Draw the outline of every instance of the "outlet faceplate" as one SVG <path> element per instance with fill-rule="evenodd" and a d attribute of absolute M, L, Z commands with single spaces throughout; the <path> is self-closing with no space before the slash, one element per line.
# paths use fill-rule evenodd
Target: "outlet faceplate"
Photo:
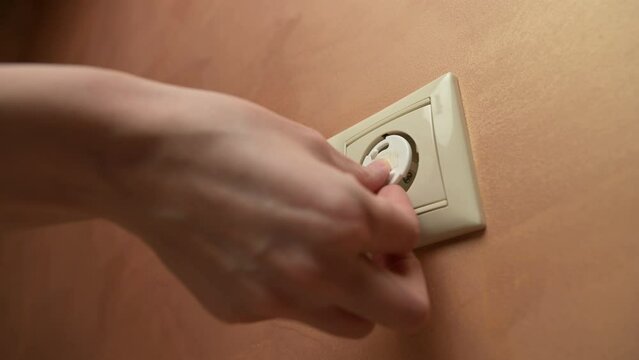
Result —
<path fill-rule="evenodd" d="M 458 85 L 455 76 L 448 73 L 386 108 L 329 139 L 329 143 L 354 161 L 361 163 L 372 147 L 386 136 L 394 134 L 405 136 L 412 140 L 415 147 L 414 161 L 409 174 L 400 183 L 406 190 L 420 221 L 421 233 L 420 246 L 436 242 L 484 228 L 485 223 L 476 182 L 471 152 Z"/>

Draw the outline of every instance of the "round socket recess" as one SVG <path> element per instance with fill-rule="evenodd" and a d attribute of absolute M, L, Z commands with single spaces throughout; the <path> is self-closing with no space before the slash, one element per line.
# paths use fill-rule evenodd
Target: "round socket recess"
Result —
<path fill-rule="evenodd" d="M 391 184 L 398 184 L 408 173 L 411 166 L 412 156 L 412 149 L 410 143 L 403 137 L 399 135 L 389 135 L 374 145 L 370 151 L 363 160 L 362 165 L 366 166 L 376 160 L 385 160 L 390 164 L 391 170 L 389 174 L 388 183 Z"/>

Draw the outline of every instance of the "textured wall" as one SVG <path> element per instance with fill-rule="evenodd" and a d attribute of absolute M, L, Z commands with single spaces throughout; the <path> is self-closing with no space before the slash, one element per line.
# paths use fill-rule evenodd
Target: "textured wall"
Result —
<path fill-rule="evenodd" d="M 64 226 L 3 238 L 0 247 L 0 358 L 121 359 L 535 359 L 639 359 L 639 236 L 634 227 L 639 219 L 639 46 L 639 1 L 476 1 L 286 0 L 260 1 L 150 0 L 75 0 L 48 6 L 30 55 L 32 60 L 92 64 L 120 69 L 164 81 L 232 93 L 256 101 L 329 136 L 371 114 L 449 70 L 459 77 L 488 225 L 486 233 L 420 251 L 433 300 L 432 320 L 423 332 L 409 337 L 378 328 L 368 339 L 353 341 L 336 339 L 299 325 L 280 320 L 245 326 L 225 326 L 210 317 L 142 244 L 115 227 L 101 222 Z"/>

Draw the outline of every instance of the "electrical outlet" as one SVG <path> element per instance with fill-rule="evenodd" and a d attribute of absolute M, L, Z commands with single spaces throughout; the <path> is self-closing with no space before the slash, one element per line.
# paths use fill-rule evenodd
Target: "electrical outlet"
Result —
<path fill-rule="evenodd" d="M 471 151 L 457 81 L 453 74 L 448 73 L 386 108 L 329 139 L 331 145 L 356 162 L 363 164 L 372 151 L 379 151 L 380 157 L 383 153 L 376 148 L 385 138 L 396 135 L 406 140 L 411 148 L 410 166 L 403 176 L 396 182 L 406 190 L 420 221 L 421 233 L 420 246 L 447 239 L 484 228 L 485 224 L 475 177 Z"/>

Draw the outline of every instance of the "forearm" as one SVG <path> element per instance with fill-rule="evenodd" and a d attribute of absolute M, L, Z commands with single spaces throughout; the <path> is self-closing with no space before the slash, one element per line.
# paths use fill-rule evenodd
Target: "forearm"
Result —
<path fill-rule="evenodd" d="M 67 67 L 0 67 L 0 203 L 0 222 L 15 219 L 5 216 L 18 208 L 51 208 L 69 210 L 78 215 L 106 217 L 143 238 L 208 311 L 226 321 L 245 322 L 285 316 L 342 336 L 361 337 L 371 331 L 374 321 L 393 328 L 410 328 L 422 323 L 428 309 L 428 297 L 419 261 L 407 253 L 417 244 L 419 225 L 405 191 L 398 186 L 383 187 L 390 169 L 383 161 L 364 169 L 332 148 L 320 134 L 251 103 L 223 94 L 170 86 L 113 72 Z M 361 254 L 374 254 L 375 263 Z M 391 259 L 396 266 L 384 268 Z"/>
<path fill-rule="evenodd" d="M 76 216 L 93 216 L 110 189 L 101 169 L 105 152 L 117 145 L 119 135 L 132 126 L 126 123 L 127 116 L 121 115 L 136 108 L 129 103 L 141 98 L 134 92 L 142 92 L 141 86 L 122 85 L 127 82 L 127 76 L 112 72 L 81 67 L 61 66 L 5 65 L 0 67 L 0 161 L 3 167 L 0 177 L 0 226 L 5 227 L 31 222 L 33 216 L 49 214 L 53 221 L 61 219 L 56 213 L 72 214 Z"/>

